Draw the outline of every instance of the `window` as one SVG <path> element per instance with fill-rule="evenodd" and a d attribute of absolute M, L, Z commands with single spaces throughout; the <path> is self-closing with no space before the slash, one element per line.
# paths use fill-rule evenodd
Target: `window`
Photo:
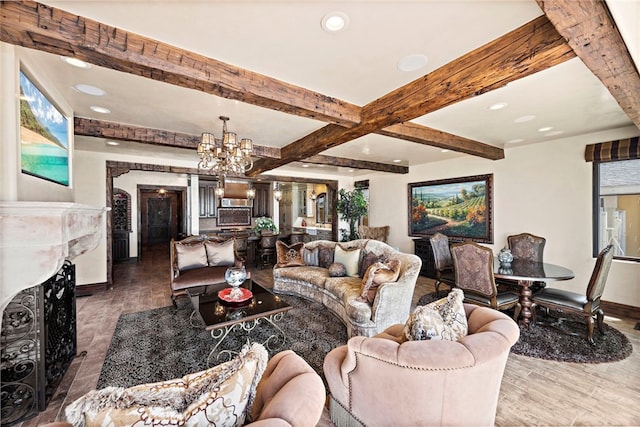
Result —
<path fill-rule="evenodd" d="M 612 244 L 616 258 L 640 261 L 640 159 L 632 159 L 603 162 L 594 160 L 594 256 L 607 245 Z"/>

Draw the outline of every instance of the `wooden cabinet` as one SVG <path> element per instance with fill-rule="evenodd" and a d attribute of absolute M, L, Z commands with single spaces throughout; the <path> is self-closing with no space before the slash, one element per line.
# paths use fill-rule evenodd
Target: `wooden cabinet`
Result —
<path fill-rule="evenodd" d="M 203 218 L 214 217 L 216 216 L 217 200 L 215 190 L 218 182 L 210 181 L 200 181 L 199 186 L 199 217 Z"/>
<path fill-rule="evenodd" d="M 422 238 L 420 239 L 414 239 L 414 252 L 417 256 L 421 258 L 422 262 L 421 270 L 420 271 L 420 275 L 435 279 L 436 278 L 435 263 L 433 252 L 430 242 L 428 238 Z"/>
<path fill-rule="evenodd" d="M 253 206 L 252 217 L 260 217 L 264 216 L 271 217 L 269 192 L 270 184 L 268 183 L 254 183 L 255 195 L 253 202 Z"/>

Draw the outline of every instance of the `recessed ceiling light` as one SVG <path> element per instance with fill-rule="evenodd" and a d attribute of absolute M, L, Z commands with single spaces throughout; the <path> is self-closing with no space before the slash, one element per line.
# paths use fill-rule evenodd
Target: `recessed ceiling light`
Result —
<path fill-rule="evenodd" d="M 494 111 L 502 109 L 508 106 L 508 103 L 504 102 L 498 102 L 500 103 L 496 103 L 489 106 L 488 109 Z"/>
<path fill-rule="evenodd" d="M 353 173 L 354 171 L 354 169 L 348 169 L 348 172 Z"/>
<path fill-rule="evenodd" d="M 534 115 L 526 115 L 515 119 L 514 122 L 515 123 L 522 123 L 531 121 L 535 119 L 537 117 Z"/>
<path fill-rule="evenodd" d="M 309 167 L 309 165 L 305 163 L 304 164 L 303 162 L 302 167 L 307 168 Z"/>
<path fill-rule="evenodd" d="M 96 106 L 90 106 L 90 109 L 95 112 L 103 114 L 109 114 L 111 111 L 108 109 L 104 107 Z"/>
<path fill-rule="evenodd" d="M 394 159 L 393 162 L 395 163 L 399 163 L 403 161 L 400 159 Z"/>
<path fill-rule="evenodd" d="M 116 146 L 120 145 L 120 143 L 116 141 L 109 140 L 107 141 L 106 142 L 107 145 Z"/>
<path fill-rule="evenodd" d="M 92 66 L 88 63 L 83 61 L 75 58 L 63 56 L 59 57 L 66 63 L 75 67 L 86 69 L 91 67 Z"/>
<path fill-rule="evenodd" d="M 78 84 L 73 86 L 75 89 L 83 93 L 90 95 L 97 96 L 101 96 L 105 95 L 105 91 L 97 87 L 85 84 Z"/>
<path fill-rule="evenodd" d="M 537 130 L 540 132 L 545 132 L 549 131 L 553 129 L 553 127 L 548 126 L 546 127 L 542 127 Z"/>
<path fill-rule="evenodd" d="M 349 20 L 348 16 L 344 12 L 335 11 L 327 14 L 322 18 L 321 25 L 324 30 L 331 33 L 335 33 L 344 30 L 348 26 Z"/>
<path fill-rule="evenodd" d="M 517 143 L 524 142 L 524 139 L 520 138 L 515 138 L 517 139 L 513 139 L 506 142 L 508 143 Z"/>
<path fill-rule="evenodd" d="M 422 54 L 411 54 L 400 59 L 397 64 L 397 67 L 399 70 L 408 72 L 417 70 L 426 66 L 428 61 L 427 55 Z"/>
<path fill-rule="evenodd" d="M 543 136 L 554 136 L 559 135 L 565 132 L 561 130 L 556 130 L 554 131 L 548 132 Z"/>
<path fill-rule="evenodd" d="M 449 152 L 451 150 L 447 149 L 441 149 L 440 151 L 443 153 Z"/>

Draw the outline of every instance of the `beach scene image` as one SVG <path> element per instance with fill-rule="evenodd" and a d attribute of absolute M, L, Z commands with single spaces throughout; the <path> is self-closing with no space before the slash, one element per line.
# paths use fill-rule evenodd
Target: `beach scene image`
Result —
<path fill-rule="evenodd" d="M 67 119 L 44 95 L 29 79 L 24 73 L 20 71 L 20 114 L 21 166 L 22 172 L 36 176 L 64 185 L 69 186 L 69 153 L 68 146 L 69 140 Z"/>

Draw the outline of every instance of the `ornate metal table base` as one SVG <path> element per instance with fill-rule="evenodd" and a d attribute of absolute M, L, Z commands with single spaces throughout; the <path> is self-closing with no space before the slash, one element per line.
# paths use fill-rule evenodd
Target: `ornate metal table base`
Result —
<path fill-rule="evenodd" d="M 228 349 L 217 351 L 220 346 L 234 329 L 245 332 L 247 338 L 247 342 L 250 342 L 250 335 L 253 330 L 263 322 L 267 323 L 274 327 L 276 331 L 271 335 L 262 343 L 269 352 L 276 351 L 282 349 L 286 341 L 286 333 L 276 324 L 283 319 L 285 313 L 282 312 L 262 317 L 251 320 L 238 322 L 221 328 L 211 330 L 211 336 L 214 340 L 215 344 L 207 358 L 207 367 L 211 367 L 211 361 L 214 356 L 217 361 L 223 356 L 227 361 L 232 359 L 239 351 Z"/>

